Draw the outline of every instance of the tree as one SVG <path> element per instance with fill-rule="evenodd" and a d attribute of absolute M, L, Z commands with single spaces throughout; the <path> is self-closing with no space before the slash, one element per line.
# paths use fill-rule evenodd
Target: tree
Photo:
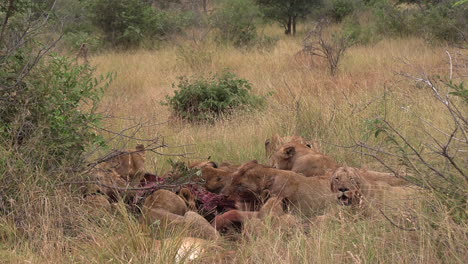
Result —
<path fill-rule="evenodd" d="M 312 7 L 319 5 L 321 2 L 321 0 L 256 0 L 258 4 L 262 7 L 266 16 L 267 17 L 276 21 L 277 21 L 283 25 L 285 29 L 285 34 L 290 35 L 290 34 L 295 35 L 296 29 L 297 19 L 305 17 L 306 15 L 310 13 Z"/>

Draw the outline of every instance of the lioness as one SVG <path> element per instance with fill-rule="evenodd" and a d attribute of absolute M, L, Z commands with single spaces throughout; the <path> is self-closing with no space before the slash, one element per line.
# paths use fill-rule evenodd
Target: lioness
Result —
<path fill-rule="evenodd" d="M 192 226 L 199 235 L 205 238 L 213 239 L 219 237 L 216 231 L 208 222 L 208 221 L 198 214 L 192 211 L 189 211 L 189 207 L 182 197 L 174 193 L 166 190 L 161 189 L 155 192 L 146 199 L 143 206 L 141 221 L 148 224 L 160 221 L 159 222 L 164 225 L 174 225 L 182 227 L 185 226 Z"/>
<path fill-rule="evenodd" d="M 401 187 L 392 187 L 394 186 L 403 185 L 406 181 L 396 178 L 388 181 L 385 177 L 383 178 L 378 175 L 365 177 L 366 173 L 365 170 L 349 167 L 339 167 L 332 173 L 330 185 L 332 192 L 337 194 L 336 198 L 339 203 L 340 204 L 348 206 L 361 206 L 365 203 L 371 202 L 375 204 L 383 204 L 385 197 L 396 198 L 404 198 L 405 195 L 412 193 L 412 189 Z"/>
<path fill-rule="evenodd" d="M 115 200 L 120 196 L 125 196 L 128 198 L 135 196 L 135 191 L 120 191 L 128 187 L 134 185 L 145 175 L 145 169 L 144 165 L 145 161 L 145 149 L 143 145 L 137 145 L 135 149 L 132 149 L 120 151 L 115 151 L 108 156 L 109 158 L 103 162 L 101 162 L 89 169 L 88 174 L 94 177 L 99 183 L 88 186 L 87 191 L 89 193 L 102 193 Z"/>
<path fill-rule="evenodd" d="M 235 200 L 246 202 L 261 202 L 261 199 L 270 196 L 275 196 L 283 199 L 291 205 L 291 209 L 300 211 L 305 214 L 310 216 L 318 214 L 329 204 L 333 201 L 333 195 L 330 190 L 329 185 L 329 180 L 328 176 L 309 177 L 290 171 L 281 170 L 260 165 L 257 161 L 252 161 L 243 165 L 233 174 L 233 178 L 231 184 L 221 192 Z"/>
<path fill-rule="evenodd" d="M 225 186 L 229 185 L 232 179 L 232 173 L 236 171 L 239 166 L 231 165 L 227 165 L 225 166 L 221 166 L 218 168 L 208 166 L 201 169 L 202 177 L 205 181 L 204 187 L 209 191 L 215 193 L 219 193 Z"/>
<path fill-rule="evenodd" d="M 272 157 L 275 152 L 283 145 L 287 143 L 295 143 L 302 144 L 308 147 L 317 152 L 320 152 L 320 147 L 317 141 L 307 141 L 303 138 L 298 136 L 289 136 L 281 137 L 277 134 L 274 134 L 271 139 L 267 139 L 265 142 L 265 150 L 266 156 L 270 161 L 270 162 L 273 167 L 273 162 Z"/>
<path fill-rule="evenodd" d="M 290 222 L 293 216 L 284 212 L 283 207 L 283 203 L 282 198 L 278 197 L 272 197 L 265 202 L 262 206 L 259 211 L 251 211 L 231 210 L 223 214 L 216 216 L 212 224 L 218 231 L 225 231 L 233 226 L 242 226 L 245 221 L 255 219 L 263 220 L 268 217 L 276 218 L 284 223 Z"/>
<path fill-rule="evenodd" d="M 137 145 L 135 149 L 129 149 L 120 151 L 116 151 L 110 154 L 114 157 L 98 165 L 99 168 L 104 169 L 111 169 L 124 180 L 127 182 L 138 182 L 145 172 L 145 162 L 146 158 L 144 145 Z"/>
<path fill-rule="evenodd" d="M 275 168 L 285 170 L 290 170 L 302 174 L 307 177 L 324 175 L 329 170 L 336 169 L 339 165 L 331 158 L 325 155 L 315 151 L 303 144 L 297 143 L 287 143 L 280 147 L 273 155 L 272 160 Z"/>

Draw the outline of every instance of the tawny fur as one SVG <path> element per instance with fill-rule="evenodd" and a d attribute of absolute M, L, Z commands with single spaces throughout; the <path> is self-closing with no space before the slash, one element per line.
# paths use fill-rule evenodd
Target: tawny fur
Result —
<path fill-rule="evenodd" d="M 330 183 L 331 191 L 336 194 L 336 198 L 339 203 L 344 205 L 359 206 L 376 205 L 380 206 L 389 203 L 389 200 L 397 201 L 398 200 L 404 200 L 408 198 L 408 195 L 414 194 L 414 189 L 408 186 L 402 187 L 409 184 L 404 180 L 391 175 L 381 173 L 373 172 L 370 173 L 366 170 L 349 167 L 339 167 L 331 174 Z"/>
<path fill-rule="evenodd" d="M 309 141 L 301 137 L 297 136 L 289 136 L 281 137 L 277 134 L 275 134 L 271 138 L 266 140 L 265 143 L 265 150 L 266 156 L 270 161 L 270 165 L 274 166 L 273 165 L 272 155 L 283 145 L 289 143 L 295 143 L 302 144 L 308 147 L 317 152 L 320 152 L 320 146 L 318 142 L 316 141 Z"/>
<path fill-rule="evenodd" d="M 319 214 L 332 202 L 334 197 L 329 188 L 329 179 L 327 176 L 315 177 L 309 177 L 290 171 L 281 170 L 264 166 L 259 164 L 255 161 L 251 161 L 241 166 L 233 175 L 231 185 L 224 189 L 223 192 L 235 199 L 242 201 L 258 200 L 265 196 L 276 197 L 280 197 L 289 203 L 292 210 L 301 212 L 306 215 L 315 215 Z"/>
<path fill-rule="evenodd" d="M 339 166 L 331 157 L 315 151 L 305 145 L 298 143 L 288 143 L 283 145 L 274 153 L 272 158 L 275 169 L 276 168 L 284 170 L 290 170 L 302 174 L 307 177 L 325 175 L 327 171 L 335 169 Z"/>
<path fill-rule="evenodd" d="M 181 227 L 185 227 L 190 226 L 193 234 L 205 238 L 214 239 L 218 237 L 216 230 L 208 223 L 209 222 L 197 213 L 189 210 L 187 205 L 183 198 L 172 192 L 165 190 L 158 190 L 148 197 L 145 201 L 143 207 L 142 222 L 147 224 L 158 223 L 162 224 L 164 226 L 169 225 Z"/>

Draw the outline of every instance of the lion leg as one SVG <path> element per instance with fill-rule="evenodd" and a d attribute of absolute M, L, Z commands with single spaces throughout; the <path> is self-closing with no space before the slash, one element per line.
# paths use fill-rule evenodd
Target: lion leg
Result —
<path fill-rule="evenodd" d="M 268 199 L 266 203 L 262 206 L 259 212 L 259 217 L 262 219 L 268 215 L 277 216 L 281 216 L 285 214 L 284 210 L 283 209 L 283 198 L 279 197 L 273 197 L 269 199 Z"/>
<path fill-rule="evenodd" d="M 192 232 L 191 233 L 199 237 L 201 237 L 207 239 L 216 239 L 220 236 L 219 235 L 217 231 L 207 220 L 197 213 L 192 211 L 188 211 L 184 216 L 184 220 L 185 224 L 186 224 L 192 228 Z"/>
<path fill-rule="evenodd" d="M 244 221 L 248 220 L 246 219 L 258 218 L 258 212 L 247 211 L 231 210 L 221 215 L 216 216 L 212 224 L 218 231 L 220 230 L 224 230 L 236 224 L 238 224 L 242 225 Z"/>
<path fill-rule="evenodd" d="M 166 225 L 169 224 L 185 224 L 185 219 L 184 217 L 170 212 L 164 209 L 157 208 L 155 209 L 151 209 L 149 208 L 145 210 L 145 214 L 143 215 L 144 219 L 147 224 L 152 224 L 159 220 L 162 224 Z"/>

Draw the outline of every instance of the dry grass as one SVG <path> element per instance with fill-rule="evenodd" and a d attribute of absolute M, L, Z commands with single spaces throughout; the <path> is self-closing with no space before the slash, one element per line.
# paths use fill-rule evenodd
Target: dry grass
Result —
<path fill-rule="evenodd" d="M 105 94 L 102 109 L 116 116 L 159 123 L 170 119 L 168 108 L 160 104 L 164 97 L 173 92 L 172 83 L 177 82 L 177 76 L 216 72 L 227 68 L 252 82 L 256 94 L 274 93 L 268 100 L 268 110 L 236 116 L 212 125 L 191 125 L 174 121 L 144 128 L 138 133 L 139 137 L 164 136 L 166 142 L 173 146 L 194 144 L 178 148 L 161 150 L 167 153 L 194 152 L 193 160 L 211 156 L 213 160 L 239 163 L 254 159 L 264 162 L 264 140 L 274 134 L 291 135 L 296 134 L 319 140 L 328 154 L 349 165 L 382 169 L 372 160 L 336 146 L 351 144 L 353 139 L 368 140 L 366 122 L 385 112 L 410 138 L 422 136 L 408 126 L 409 122 L 418 122 L 413 116 L 400 110 L 400 106 L 410 106 L 417 113 L 442 126 L 446 125 L 446 118 L 427 91 L 415 88 L 415 84 L 394 74 L 403 69 L 400 60 L 404 58 L 431 72 L 444 73 L 448 70 L 444 48 L 428 46 L 421 39 L 385 39 L 374 46 L 350 48 L 339 73 L 335 78 L 329 75 L 324 61 L 311 61 L 293 56 L 302 48 L 300 38 L 283 38 L 271 52 L 257 51 L 244 51 L 208 44 L 191 55 L 181 56 L 176 47 L 166 47 L 157 51 L 110 52 L 93 57 L 92 62 L 100 73 L 117 72 L 117 77 Z M 411 232 L 398 229 L 381 216 L 362 218 L 343 212 L 325 223 L 280 229 L 268 223 L 234 241 L 223 239 L 215 243 L 235 251 L 227 263 L 463 263 L 467 260 L 466 223 L 459 225 L 452 223 L 441 205 L 430 203 L 436 214 L 421 209 L 416 212 L 421 229 Z M 0 261 L 15 263 L 102 263 L 172 263 L 175 253 L 173 245 L 162 251 L 157 251 L 154 238 L 183 237 L 188 231 L 172 231 L 150 232 L 139 225 L 138 220 L 121 205 L 111 213 L 90 211 L 78 200 L 60 191 L 50 194 L 25 189 L 30 201 L 17 211 L 28 212 L 21 221 L 3 216 L 0 221 L 0 251 Z M 148 154 L 147 169 L 161 173 L 167 169 L 167 157 Z M 116 131 L 129 126 L 135 121 L 120 119 L 109 119 L 105 126 Z M 208 56 L 210 60 L 202 60 L 199 65 L 193 65 L 194 59 L 186 56 Z M 135 145 L 133 141 L 113 142 L 115 148 Z M 431 195 L 427 194 L 425 201 L 432 201 Z"/>

